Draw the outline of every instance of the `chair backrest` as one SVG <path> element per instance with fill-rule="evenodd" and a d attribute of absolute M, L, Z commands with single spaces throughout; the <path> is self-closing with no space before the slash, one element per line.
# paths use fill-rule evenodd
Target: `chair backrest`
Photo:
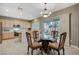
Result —
<path fill-rule="evenodd" d="M 31 34 L 27 32 L 26 31 L 26 35 L 27 41 L 29 46 L 32 46 Z"/>
<path fill-rule="evenodd" d="M 51 31 L 51 35 L 52 35 L 54 39 L 58 33 L 58 31 Z"/>
<path fill-rule="evenodd" d="M 65 41 L 67 34 L 68 33 L 64 32 L 60 35 L 59 47 L 57 48 L 64 48 Z"/>
<path fill-rule="evenodd" d="M 33 38 L 36 39 L 39 37 L 39 31 L 33 31 Z"/>

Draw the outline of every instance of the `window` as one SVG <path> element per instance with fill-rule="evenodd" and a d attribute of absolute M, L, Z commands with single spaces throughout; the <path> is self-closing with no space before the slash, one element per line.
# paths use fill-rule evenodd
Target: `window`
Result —
<path fill-rule="evenodd" d="M 60 20 L 56 20 L 52 21 L 53 20 L 44 22 L 43 27 L 44 27 L 43 32 L 43 34 L 52 36 L 51 33 L 53 31 L 57 31 L 58 32 L 55 37 L 55 38 L 59 39 L 60 35 L 59 33 L 60 29 Z"/>

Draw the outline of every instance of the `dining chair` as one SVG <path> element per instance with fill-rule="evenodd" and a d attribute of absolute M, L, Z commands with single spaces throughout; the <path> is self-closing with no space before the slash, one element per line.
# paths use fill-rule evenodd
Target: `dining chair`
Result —
<path fill-rule="evenodd" d="M 33 50 L 38 49 L 38 48 L 41 49 L 42 45 L 42 43 L 40 42 L 33 42 L 31 36 L 31 34 L 27 32 L 26 31 L 26 35 L 28 44 L 28 48 L 27 55 L 29 52 L 29 48 L 31 48 L 31 53 L 33 56 Z"/>
<path fill-rule="evenodd" d="M 50 48 L 57 51 L 59 56 L 61 48 L 63 51 L 63 56 L 65 54 L 64 51 L 65 51 L 64 47 L 65 41 L 67 34 L 66 32 L 62 32 L 64 33 L 60 34 L 60 40 L 58 44 L 58 42 L 50 43 L 49 43 L 48 47 L 49 45 L 49 49 Z"/>
<path fill-rule="evenodd" d="M 39 31 L 33 31 L 33 35 L 34 41 L 38 41 L 37 40 L 39 37 Z"/>
<path fill-rule="evenodd" d="M 55 39 L 56 39 L 55 41 L 57 41 L 57 38 L 55 37 L 58 35 L 58 31 L 51 31 L 51 36 Z"/>
<path fill-rule="evenodd" d="M 51 35 L 52 35 L 54 39 L 58 33 L 58 31 L 51 31 Z"/>

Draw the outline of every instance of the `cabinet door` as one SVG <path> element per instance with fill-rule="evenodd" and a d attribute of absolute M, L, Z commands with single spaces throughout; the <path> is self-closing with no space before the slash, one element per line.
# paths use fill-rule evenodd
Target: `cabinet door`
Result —
<path fill-rule="evenodd" d="M 3 24 L 3 27 L 13 27 L 14 21 L 12 20 L 2 20 Z"/>
<path fill-rule="evenodd" d="M 3 40 L 10 39 L 14 38 L 14 33 L 4 33 L 2 37 Z"/>
<path fill-rule="evenodd" d="M 5 23 L 6 23 L 6 27 L 13 27 L 13 22 L 15 21 L 11 20 L 6 20 Z"/>

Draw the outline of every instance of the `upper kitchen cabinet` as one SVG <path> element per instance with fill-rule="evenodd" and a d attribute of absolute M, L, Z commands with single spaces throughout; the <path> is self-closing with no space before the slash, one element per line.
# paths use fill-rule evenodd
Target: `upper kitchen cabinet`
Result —
<path fill-rule="evenodd" d="M 12 20 L 2 20 L 3 24 L 3 27 L 13 27 L 14 21 Z"/>

